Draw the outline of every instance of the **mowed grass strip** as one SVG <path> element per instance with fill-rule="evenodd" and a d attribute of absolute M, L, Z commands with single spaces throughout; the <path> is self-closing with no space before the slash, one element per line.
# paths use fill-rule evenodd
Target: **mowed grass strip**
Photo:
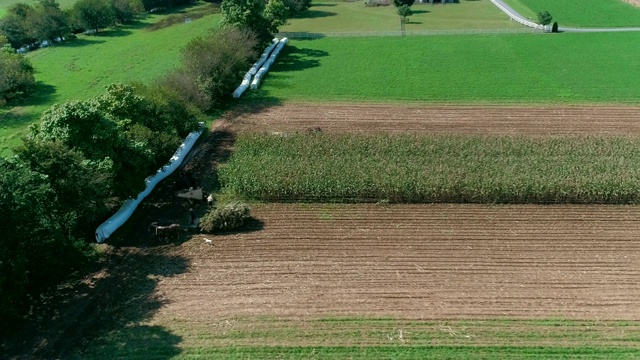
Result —
<path fill-rule="evenodd" d="M 194 37 L 205 34 L 210 29 L 219 25 L 220 14 L 211 15 L 185 23 L 177 24 L 154 31 L 147 30 L 150 26 L 166 18 L 172 14 L 150 15 L 131 24 L 105 30 L 99 34 L 90 36 L 82 35 L 75 40 L 62 43 L 52 47 L 35 51 L 28 54 L 36 71 L 35 77 L 38 84 L 35 95 L 25 103 L 8 109 L 0 109 L 0 154 L 10 154 L 9 149 L 18 145 L 29 124 L 38 121 L 42 112 L 54 104 L 70 100 L 84 100 L 103 92 L 105 86 L 112 83 L 137 81 L 146 83 L 159 78 L 179 65 L 180 59 L 180 50 Z M 200 12 L 203 6 L 212 6 L 208 4 L 180 9 L 176 9 L 174 13 Z"/>
<path fill-rule="evenodd" d="M 217 323 L 201 322 L 171 317 L 165 324 L 128 326 L 114 331 L 83 348 L 80 358 L 87 359 L 118 358 L 135 359 L 168 357 L 177 358 L 256 359 L 305 358 L 322 359 L 327 358 L 384 359 L 463 358 L 548 358 L 565 357 L 622 359 L 638 357 L 640 351 L 635 345 L 640 335 L 637 322 L 552 320 L 508 320 L 428 321 L 360 318 L 310 319 L 292 320 L 273 318 L 222 319 Z"/>
<path fill-rule="evenodd" d="M 504 1 L 518 11 L 521 10 L 521 6 L 525 6 L 532 11 L 522 13 L 523 16 L 530 16 L 542 11 L 549 11 L 553 17 L 553 21 L 558 21 L 560 26 L 599 27 L 640 27 L 640 7 L 631 4 L 623 0 L 601 0 L 595 1 L 573 0 L 506 0 Z M 534 15 L 532 19 L 537 19 Z"/>
<path fill-rule="evenodd" d="M 287 45 L 265 79 L 262 90 L 252 96 L 261 95 L 290 100 L 311 102 L 316 101 L 394 101 L 442 103 L 640 103 L 640 70 L 637 65 L 637 45 L 640 41 L 640 33 L 564 34 L 432 36 L 369 38 L 326 38 L 315 40 L 294 40 Z"/>
<path fill-rule="evenodd" d="M 219 177 L 226 191 L 251 199 L 276 202 L 320 201 L 357 202 L 386 201 L 400 203 L 570 203 L 583 204 L 598 203 L 615 204 L 640 203 L 640 140 L 629 138 L 601 138 L 595 137 L 551 138 L 455 136 L 370 135 L 348 134 L 294 134 L 282 136 L 265 134 L 240 135 L 235 145 L 236 149 L 230 160 L 219 172 Z"/>
<path fill-rule="evenodd" d="M 310 32 L 315 33 L 336 32 L 397 31 L 401 30 L 399 18 L 395 6 L 366 7 L 362 1 L 354 2 L 318 2 L 314 1 L 310 9 L 289 20 L 288 24 L 280 28 L 280 32 Z M 458 3 L 448 4 L 446 6 L 415 3 L 412 9 L 413 13 L 405 27 L 407 31 L 445 29 L 495 29 L 518 28 L 523 27 L 512 21 L 488 0 L 467 1 L 463 0 Z"/>

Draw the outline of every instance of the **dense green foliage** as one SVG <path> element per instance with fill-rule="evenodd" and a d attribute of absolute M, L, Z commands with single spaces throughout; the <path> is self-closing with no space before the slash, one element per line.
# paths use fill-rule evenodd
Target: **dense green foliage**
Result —
<path fill-rule="evenodd" d="M 5 105 L 8 102 L 15 99 L 27 97 L 30 93 L 35 82 L 34 75 L 34 69 L 29 60 L 22 55 L 17 53 L 7 45 L 3 47 L 0 43 L 0 107 Z"/>
<path fill-rule="evenodd" d="M 383 201 L 410 203 L 450 202 L 459 203 L 640 203 L 640 141 L 626 138 L 542 138 L 458 136 L 364 135 L 342 134 L 296 134 L 286 136 L 264 135 L 249 135 L 238 137 L 234 154 L 229 163 L 219 171 L 220 180 L 227 191 L 249 198 L 267 201 L 342 201 L 346 202 Z"/>
<path fill-rule="evenodd" d="M 233 202 L 217 206 L 206 213 L 201 220 L 200 225 L 201 230 L 205 232 L 223 231 L 234 230 L 242 227 L 250 216 L 250 208 L 246 204 L 239 202 Z"/>
<path fill-rule="evenodd" d="M 209 111 L 220 105 L 220 101 L 225 98 L 229 98 L 234 89 L 238 86 L 251 63 L 257 56 L 256 50 L 258 42 L 256 36 L 252 33 L 233 26 L 212 31 L 206 36 L 197 37 L 191 40 L 182 51 L 183 55 L 181 68 L 165 77 L 161 82 L 167 87 L 173 88 L 181 95 L 185 102 L 194 104 L 204 111 Z"/>
<path fill-rule="evenodd" d="M 504 0 L 510 5 L 514 4 L 519 6 L 523 5 L 528 7 L 532 13 L 537 13 L 543 11 L 549 11 L 561 25 L 587 27 L 619 27 L 640 26 L 640 7 L 635 6 L 622 0 L 607 0 L 589 1 L 588 4 L 583 0 Z M 525 16 L 531 16 L 523 11 Z"/>
<path fill-rule="evenodd" d="M 40 293 L 55 285 L 88 262 L 91 254 L 86 240 L 92 239 L 95 228 L 115 206 L 145 188 L 144 179 L 167 161 L 185 135 L 197 127 L 197 115 L 174 94 L 167 89 L 115 84 L 109 86 L 104 94 L 85 101 L 71 101 L 53 106 L 43 114 L 40 127 L 33 126 L 23 145 L 16 150 L 17 156 L 9 160 L 0 158 L 0 248 L 0 320 L 4 323 L 15 321 Z"/>
<path fill-rule="evenodd" d="M 538 24 L 544 25 L 548 25 L 551 23 L 552 19 L 552 15 L 547 11 L 542 11 L 537 14 L 538 22 Z"/>
<path fill-rule="evenodd" d="M 277 33 L 279 27 L 285 23 L 288 13 L 286 8 L 281 0 L 270 0 L 266 2 L 263 0 L 226 0 L 221 3 L 222 19 L 221 24 L 226 27 L 236 27 L 242 29 L 246 29 L 254 33 L 258 38 L 261 44 L 267 43 L 273 38 L 273 34 Z"/>
<path fill-rule="evenodd" d="M 325 38 L 316 40 L 292 41 L 283 50 L 278 61 L 271 69 L 261 91 L 265 95 L 288 100 L 319 101 L 403 101 L 439 103 L 445 102 L 460 103 L 640 103 L 640 88 L 636 46 L 640 41 L 640 33 L 610 33 L 572 34 L 566 33 L 561 36 L 535 35 L 531 34 L 491 36 L 487 35 L 376 38 Z M 400 62 L 403 66 L 391 66 Z"/>

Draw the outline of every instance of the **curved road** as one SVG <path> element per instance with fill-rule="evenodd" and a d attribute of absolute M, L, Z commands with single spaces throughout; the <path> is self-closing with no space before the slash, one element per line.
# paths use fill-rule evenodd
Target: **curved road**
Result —
<path fill-rule="evenodd" d="M 502 0 L 491 0 L 499 9 L 506 13 L 510 17 L 526 26 L 535 27 L 540 27 L 523 16 L 513 9 Z M 583 28 L 563 27 L 559 27 L 558 30 L 565 32 L 619 32 L 640 31 L 640 27 L 609 28 Z"/>

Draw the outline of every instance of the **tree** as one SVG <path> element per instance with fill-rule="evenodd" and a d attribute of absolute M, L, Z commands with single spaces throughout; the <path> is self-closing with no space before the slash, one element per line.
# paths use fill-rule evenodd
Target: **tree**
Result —
<path fill-rule="evenodd" d="M 12 47 L 17 49 L 25 45 L 30 45 L 36 42 L 38 40 L 31 36 L 30 32 L 27 25 L 27 17 L 35 11 L 32 6 L 22 3 L 16 3 L 8 7 L 6 15 L 0 19 L 0 31 L 8 40 Z"/>
<path fill-rule="evenodd" d="M 412 11 L 410 6 L 406 5 L 403 5 L 397 8 L 397 12 L 401 17 L 402 24 L 406 24 L 408 22 L 408 18 L 413 15 Z"/>
<path fill-rule="evenodd" d="M 286 24 L 289 15 L 289 11 L 283 2 L 283 0 L 268 0 L 267 4 L 264 11 L 264 17 L 267 19 L 270 26 L 269 31 L 272 33 L 277 33 L 279 27 Z"/>
<path fill-rule="evenodd" d="M 183 51 L 182 70 L 169 76 L 171 83 L 175 86 L 181 86 L 177 91 L 188 96 L 188 100 L 193 101 L 204 111 L 212 110 L 219 103 L 222 98 L 229 96 L 241 81 L 252 60 L 257 56 L 256 49 L 258 42 L 254 34 L 235 27 L 229 27 L 217 30 L 208 36 L 194 38 L 187 45 Z"/>
<path fill-rule="evenodd" d="M 79 25 L 86 30 L 92 30 L 98 33 L 99 29 L 109 27 L 115 25 L 116 19 L 116 14 L 111 4 L 106 0 L 79 0 L 73 5 L 74 15 Z"/>
<path fill-rule="evenodd" d="M 116 20 L 120 23 L 124 23 L 133 19 L 138 15 L 144 11 L 144 6 L 142 0 L 111 0 L 111 4 L 113 9 Z"/>
<path fill-rule="evenodd" d="M 406 6 L 411 7 L 413 4 L 415 0 L 393 0 L 393 3 L 396 8 L 401 8 L 399 7 Z"/>
<path fill-rule="evenodd" d="M 539 24 L 545 26 L 550 24 L 552 20 L 552 18 L 551 14 L 547 11 L 542 11 L 537 14 Z"/>
<path fill-rule="evenodd" d="M 224 0 L 221 5 L 222 18 L 221 23 L 224 27 L 237 27 L 243 29 L 248 29 L 256 34 L 261 45 L 271 41 L 273 34 L 277 32 L 280 25 L 284 24 L 285 18 L 281 18 L 282 15 L 281 10 L 282 0 L 270 0 L 269 13 L 264 13 L 267 8 L 267 3 L 263 0 Z"/>
<path fill-rule="evenodd" d="M 28 14 L 26 20 L 27 28 L 31 36 L 41 42 L 44 41 L 52 41 L 61 38 L 69 32 L 69 28 L 66 16 L 61 10 L 58 3 L 54 0 L 38 0 L 38 1 L 32 12 Z"/>
<path fill-rule="evenodd" d="M 0 106 L 1 106 L 12 100 L 26 97 L 30 94 L 35 83 L 34 73 L 34 69 L 29 60 L 22 55 L 15 52 L 15 50 L 8 45 L 0 48 Z"/>

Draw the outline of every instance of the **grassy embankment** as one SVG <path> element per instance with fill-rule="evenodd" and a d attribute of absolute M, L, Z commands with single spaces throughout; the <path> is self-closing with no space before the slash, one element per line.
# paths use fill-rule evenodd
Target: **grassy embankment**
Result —
<path fill-rule="evenodd" d="M 573 0 L 505 0 L 505 2 L 526 17 L 533 19 L 537 19 L 536 13 L 543 11 L 549 11 L 553 17 L 553 21 L 558 21 L 560 26 L 593 27 L 640 27 L 640 7 L 628 3 L 622 0 L 601 0 L 595 1 Z"/>
<path fill-rule="evenodd" d="M 480 320 L 458 321 L 420 321 L 385 319 L 343 318 L 307 320 L 261 319 L 222 320 L 214 325 L 172 320 L 155 324 L 154 327 L 160 326 L 181 340 L 179 343 L 148 341 L 136 333 L 125 329 L 116 331 L 82 354 L 82 359 L 125 358 L 130 359 L 157 358 L 165 356 L 175 358 L 265 359 L 334 358 L 371 359 L 462 358 L 468 359 L 511 358 L 544 359 L 560 357 L 611 359 L 630 359 L 640 355 L 640 350 L 633 346 L 640 336 L 640 329 L 637 322 L 552 320 Z M 143 352 L 139 350 L 142 343 L 148 344 Z"/>
<path fill-rule="evenodd" d="M 285 48 L 265 79 L 262 89 L 252 96 L 267 95 L 289 101 L 340 101 L 455 103 L 489 103 L 496 104 L 515 103 L 542 104 L 557 103 L 568 104 L 605 103 L 636 104 L 640 102 L 640 71 L 637 66 L 636 44 L 640 42 L 640 33 L 605 33 L 573 34 L 552 34 L 437 36 L 392 38 L 331 38 L 292 41 Z"/>
<path fill-rule="evenodd" d="M 23 105 L 7 109 L 0 109 L 0 154 L 7 155 L 12 147 L 18 145 L 29 124 L 38 121 L 41 113 L 55 103 L 78 99 L 86 99 L 96 95 L 103 91 L 105 86 L 112 83 L 137 81 L 148 82 L 160 77 L 178 65 L 180 60 L 180 50 L 191 38 L 205 33 L 219 23 L 219 15 L 211 15 L 185 23 L 181 23 L 154 31 L 148 31 L 150 26 L 166 18 L 172 14 L 148 15 L 132 24 L 106 30 L 94 36 L 80 35 L 78 39 L 60 44 L 53 47 L 38 50 L 28 54 L 36 70 L 37 93 Z M 201 5 L 182 10 L 181 12 L 199 12 L 201 7 L 211 5 Z"/>
<path fill-rule="evenodd" d="M 290 20 L 288 24 L 279 29 L 284 32 L 351 32 L 374 31 L 400 31 L 399 17 L 394 6 L 366 7 L 362 1 L 354 2 L 314 2 L 311 8 L 297 17 Z M 488 0 L 473 1 L 463 0 L 458 3 L 444 6 L 437 4 L 433 5 L 416 3 L 412 8 L 414 15 L 410 17 L 410 23 L 406 24 L 406 31 L 425 30 L 462 29 L 495 29 L 518 28 L 522 26 L 512 21 Z"/>

